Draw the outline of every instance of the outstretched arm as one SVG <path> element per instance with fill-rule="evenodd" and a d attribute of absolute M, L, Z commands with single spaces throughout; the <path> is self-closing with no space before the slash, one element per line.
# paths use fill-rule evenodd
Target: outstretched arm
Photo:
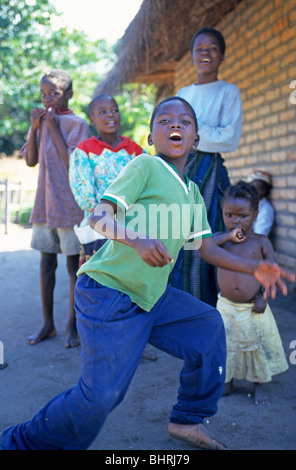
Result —
<path fill-rule="evenodd" d="M 286 296 L 287 292 L 287 287 L 283 279 L 293 282 L 295 281 L 295 276 L 294 274 L 282 269 L 275 263 L 265 260 L 261 261 L 247 260 L 233 254 L 217 246 L 211 237 L 203 239 L 202 244 L 199 250 L 201 256 L 206 262 L 222 268 L 253 275 L 256 279 L 265 288 L 264 297 L 265 299 L 269 297 L 275 298 L 277 289 L 278 286 Z"/>

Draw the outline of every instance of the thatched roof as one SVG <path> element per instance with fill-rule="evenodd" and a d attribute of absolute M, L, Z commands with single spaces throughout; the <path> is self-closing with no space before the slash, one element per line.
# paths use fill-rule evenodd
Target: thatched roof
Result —
<path fill-rule="evenodd" d="M 112 69 L 98 85 L 95 91 L 95 95 L 103 92 L 112 94 L 124 84 L 129 82 L 148 83 L 155 83 L 158 88 L 165 87 L 172 90 L 174 72 L 177 61 L 188 51 L 191 38 L 198 29 L 203 26 L 215 26 L 229 12 L 234 9 L 241 0 L 144 0 L 137 14 L 127 29 L 119 45 L 117 62 Z"/>

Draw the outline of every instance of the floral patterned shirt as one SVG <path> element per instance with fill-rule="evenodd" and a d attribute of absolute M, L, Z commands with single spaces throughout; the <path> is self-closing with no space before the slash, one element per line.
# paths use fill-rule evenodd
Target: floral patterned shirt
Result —
<path fill-rule="evenodd" d="M 88 217 L 100 201 L 101 197 L 126 164 L 135 157 L 143 153 L 148 153 L 129 138 L 124 136 L 120 136 L 121 140 L 116 149 L 110 146 L 96 137 L 92 137 L 81 142 L 72 153 L 70 157 L 69 176 L 70 186 L 76 201 L 80 207 L 84 212 L 84 216 Z"/>

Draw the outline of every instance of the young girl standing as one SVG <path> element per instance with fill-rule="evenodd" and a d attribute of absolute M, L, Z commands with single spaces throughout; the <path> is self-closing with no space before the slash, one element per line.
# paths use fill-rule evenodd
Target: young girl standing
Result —
<path fill-rule="evenodd" d="M 85 232 L 88 227 L 88 219 L 107 188 L 118 175 L 127 163 L 134 158 L 139 155 L 147 151 L 133 141 L 128 137 L 120 135 L 119 130 L 121 119 L 120 111 L 117 103 L 113 96 L 102 94 L 95 97 L 89 105 L 88 110 L 90 122 L 96 130 L 98 136 L 93 136 L 80 142 L 75 149 L 70 158 L 69 175 L 70 186 L 76 201 L 79 206 L 84 212 L 85 218 L 81 225 L 84 239 L 85 237 Z M 105 242 L 107 238 L 100 238 L 92 241 L 88 240 L 83 242 L 80 254 L 80 265 L 89 259 Z M 76 231 L 79 239 L 79 230 Z"/>
<path fill-rule="evenodd" d="M 225 325 L 227 345 L 226 376 L 225 394 L 230 393 L 233 388 L 233 379 L 243 379 L 254 383 L 254 405 L 262 405 L 268 404 L 268 396 L 264 384 L 271 381 L 272 376 L 289 369 L 276 323 L 271 310 L 263 293 L 263 289 L 252 276 L 232 271 L 218 268 L 218 279 L 220 290 L 217 306 Z M 272 246 L 267 237 L 253 232 L 253 223 L 258 212 L 259 196 L 255 187 L 245 182 L 239 182 L 226 191 L 223 203 L 223 216 L 228 232 L 214 234 L 214 242 L 232 254 L 237 254 L 246 259 L 274 261 L 274 254 Z"/>
<path fill-rule="evenodd" d="M 178 90 L 177 95 L 183 98 L 191 104 L 197 116 L 200 139 L 198 149 L 193 149 L 190 153 L 185 168 L 185 174 L 198 185 L 207 209 L 208 220 L 213 232 L 223 230 L 224 228 L 221 206 L 221 199 L 224 191 L 229 185 L 229 179 L 220 152 L 233 152 L 238 145 L 241 133 L 242 121 L 242 111 L 240 93 L 236 85 L 218 79 L 219 68 L 224 59 L 225 49 L 225 42 L 221 33 L 213 28 L 203 28 L 194 35 L 190 46 L 193 64 L 197 72 L 197 82 Z M 188 251 L 181 251 L 175 267 L 170 279 L 172 285 L 189 292 L 201 300 L 216 306 L 217 295 L 215 268 L 204 262 L 196 251 Z"/>
<path fill-rule="evenodd" d="M 104 94 L 95 97 L 91 102 L 88 109 L 90 121 L 97 131 L 97 137 L 93 136 L 80 142 L 70 157 L 69 176 L 70 186 L 77 204 L 84 212 L 84 218 L 79 228 L 75 228 L 77 235 L 81 242 L 79 267 L 102 247 L 107 240 L 105 237 L 96 238 L 98 234 L 89 227 L 89 218 L 107 188 L 130 160 L 143 153 L 148 152 L 128 137 L 120 135 L 119 131 L 121 119 L 119 107 L 114 97 Z M 145 349 L 142 357 L 153 361 L 157 359 L 155 354 Z"/>

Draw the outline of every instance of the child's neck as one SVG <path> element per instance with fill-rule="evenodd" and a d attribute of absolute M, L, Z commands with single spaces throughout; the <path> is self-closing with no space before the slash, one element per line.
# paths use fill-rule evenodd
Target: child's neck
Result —
<path fill-rule="evenodd" d="M 215 73 L 213 74 L 206 75 L 202 74 L 198 74 L 197 77 L 196 85 L 199 85 L 206 84 L 214 82 L 218 80 L 217 73 Z"/>
<path fill-rule="evenodd" d="M 181 157 L 182 158 L 176 159 L 172 159 L 161 154 L 158 154 L 160 158 L 161 158 L 168 163 L 175 167 L 176 170 L 179 177 L 185 182 L 186 182 L 186 180 L 184 174 L 184 168 L 187 158 L 187 156 L 185 159 Z"/>
<path fill-rule="evenodd" d="M 110 134 L 112 135 L 101 135 L 101 133 L 98 137 L 100 140 L 106 143 L 113 148 L 117 148 L 122 139 L 116 134 L 117 135 Z"/>

